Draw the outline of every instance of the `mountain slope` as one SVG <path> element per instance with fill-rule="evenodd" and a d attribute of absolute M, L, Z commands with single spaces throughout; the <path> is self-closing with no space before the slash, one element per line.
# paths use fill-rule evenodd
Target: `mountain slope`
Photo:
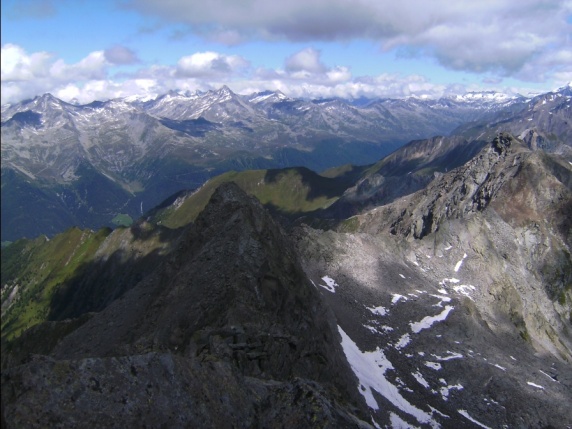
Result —
<path fill-rule="evenodd" d="M 59 427 L 74 427 L 80 421 L 93 427 L 160 426 L 239 427 L 289 425 L 300 427 L 330 426 L 372 427 L 355 416 L 368 417 L 363 402 L 354 388 L 355 380 L 343 355 L 331 314 L 321 302 L 319 294 L 304 275 L 293 248 L 275 223 L 256 201 L 248 197 L 234 184 L 225 184 L 218 189 L 196 223 L 183 231 L 176 248 L 167 260 L 119 298 L 71 332 L 66 332 L 47 356 L 4 370 L 2 374 L 2 415 L 8 426 L 38 427 L 46 422 L 58 422 Z M 36 331 L 59 332 L 49 323 L 37 326 Z M 70 381 L 64 389 L 53 390 L 52 385 L 64 386 L 66 378 Z M 25 343 L 24 335 L 15 344 Z"/>
<path fill-rule="evenodd" d="M 389 203 L 402 196 L 410 194 L 424 187 L 440 174 L 453 169 L 465 163 L 477 154 L 484 146 L 486 142 L 478 140 L 474 141 L 468 140 L 461 136 L 444 137 L 440 136 L 429 139 L 412 141 L 376 163 L 366 168 L 354 185 L 345 191 L 343 196 L 332 205 L 326 212 L 325 216 L 329 216 L 339 219 L 347 218 L 369 208 Z"/>
<path fill-rule="evenodd" d="M 454 133 L 470 137 L 489 140 L 500 132 L 508 132 L 522 139 L 530 148 L 535 149 L 539 148 L 549 152 L 559 153 L 572 158 L 572 109 L 571 105 L 572 97 L 572 86 L 568 85 L 555 91 L 539 95 L 519 106 L 517 110 L 510 109 L 504 112 L 498 112 L 493 116 L 485 117 L 475 123 L 466 124 L 459 127 Z"/>
<path fill-rule="evenodd" d="M 301 167 L 297 168 L 274 170 L 254 170 L 239 172 L 232 171 L 216 177 L 208 181 L 198 190 L 194 192 L 186 192 L 179 196 L 173 201 L 174 197 L 168 200 L 157 210 L 151 212 L 151 220 L 171 228 L 181 227 L 193 221 L 206 205 L 212 194 L 221 183 L 234 182 L 247 193 L 254 196 L 272 212 L 284 217 L 292 219 L 326 208 L 339 197 L 348 186 L 348 182 L 342 178 L 330 178 L 319 175 L 310 170 Z"/>
<path fill-rule="evenodd" d="M 437 174 L 425 188 L 347 219 L 330 231 L 304 226 L 291 229 L 295 247 L 261 204 L 231 183 L 221 184 L 194 222 L 176 230 L 144 223 L 109 233 L 77 274 L 52 287 L 46 319 L 15 338 L 3 339 L 2 408 L 6 424 L 35 426 L 32 415 L 68 428 L 80 421 L 96 426 L 207 426 L 369 427 L 367 421 L 378 427 L 456 428 L 461 427 L 565 427 L 570 420 L 569 404 L 572 399 L 572 281 L 571 238 L 572 168 L 562 156 L 531 150 L 524 141 L 502 133 L 460 167 Z M 419 141 L 370 171 L 397 174 L 412 161 L 415 168 L 442 167 L 441 156 Z M 303 183 L 304 171 L 275 172 L 277 184 Z M 461 157 L 475 149 L 442 140 L 442 146 Z M 263 171 L 235 175 L 256 189 Z M 1 251 L 16 258 L 25 242 L 19 242 Z M 345 169 L 329 172 L 325 184 L 342 179 Z M 308 174 L 307 190 L 315 193 L 315 176 Z M 415 160 L 422 152 L 431 159 Z"/>
<path fill-rule="evenodd" d="M 363 394 L 378 423 L 422 427 L 435 426 L 434 420 L 446 427 L 565 427 L 571 419 L 568 407 L 572 390 L 572 288 L 571 228 L 569 214 L 572 206 L 571 171 L 569 163 L 556 156 L 530 151 L 523 142 L 503 134 L 468 163 L 433 180 L 425 189 L 347 220 L 334 231 L 320 231 L 305 227 L 297 232 L 299 250 L 308 276 L 324 289 L 325 299 L 333 309 L 344 337 L 344 349 L 364 389 Z"/>

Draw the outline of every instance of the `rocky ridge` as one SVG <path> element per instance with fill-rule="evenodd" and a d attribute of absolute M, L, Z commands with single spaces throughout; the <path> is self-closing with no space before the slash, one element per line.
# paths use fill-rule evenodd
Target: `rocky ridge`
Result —
<path fill-rule="evenodd" d="M 567 427 L 572 417 L 564 404 L 570 401 L 572 346 L 572 267 L 569 212 L 572 206 L 571 169 L 567 161 L 559 157 L 530 151 L 525 143 L 507 134 L 502 134 L 465 165 L 435 178 L 425 189 L 346 220 L 334 231 L 321 231 L 304 227 L 297 233 L 298 245 L 306 272 L 315 283 L 324 286 L 326 299 L 333 308 L 342 329 L 357 346 L 346 343 L 349 357 L 358 348 L 361 354 L 350 363 L 359 373 L 367 373 L 367 363 L 374 355 L 385 371 L 376 383 L 360 378 L 361 384 L 379 393 L 369 404 L 399 416 L 403 426 L 486 427 Z M 399 427 L 397 417 L 375 413 L 376 421 Z M 434 411 L 424 415 L 418 410 Z M 399 397 L 391 386 L 397 386 Z"/>
<path fill-rule="evenodd" d="M 51 351 L 2 372 L 2 416 L 8 427 L 43 427 L 47 424 L 59 427 L 76 427 L 79 421 L 92 427 L 119 427 L 134 426 L 159 427 L 278 427 L 283 425 L 301 427 L 371 427 L 360 418 L 370 418 L 355 388 L 355 378 L 344 359 L 333 317 L 300 267 L 294 250 L 279 228 L 259 204 L 233 184 L 225 184 L 219 188 L 195 224 L 186 229 L 171 257 L 159 268 L 99 313 L 93 314 L 76 329 L 63 335 Z M 35 330 L 52 329 L 47 323 Z M 25 335 L 18 340 L 25 344 Z"/>

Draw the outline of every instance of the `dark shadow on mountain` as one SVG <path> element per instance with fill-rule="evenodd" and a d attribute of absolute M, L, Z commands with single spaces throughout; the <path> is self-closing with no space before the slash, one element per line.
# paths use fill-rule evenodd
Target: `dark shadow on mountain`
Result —
<path fill-rule="evenodd" d="M 236 121 L 226 124 L 234 128 L 235 128 L 251 133 L 255 132 L 254 131 L 254 129 L 248 126 L 242 121 Z"/>
<path fill-rule="evenodd" d="M 125 250 L 117 250 L 108 256 L 102 256 L 95 260 L 84 264 L 78 269 L 76 275 L 66 282 L 59 285 L 51 300 L 48 321 L 60 321 L 65 319 L 76 318 L 88 312 L 99 312 L 120 297 L 153 272 L 169 255 L 181 234 L 181 230 L 172 230 L 160 227 L 155 227 L 145 223 L 137 223 L 130 228 L 135 240 L 141 241 L 154 240 L 169 244 L 166 248 L 156 249 L 144 256 L 139 256 L 138 251 L 132 251 L 128 256 Z"/>
<path fill-rule="evenodd" d="M 41 114 L 28 110 L 14 114 L 10 119 L 6 121 L 1 123 L 1 127 L 15 125 L 13 126 L 19 127 L 32 126 L 36 128 L 41 126 Z"/>
<path fill-rule="evenodd" d="M 333 198 L 341 195 L 345 189 L 342 181 L 321 176 L 305 167 L 295 167 L 287 170 L 279 169 L 272 169 L 267 171 L 263 180 L 267 183 L 275 183 L 279 181 L 281 176 L 290 174 L 293 169 L 301 181 L 303 185 L 307 186 L 309 190 L 307 197 L 307 200 L 312 200 L 319 197 Z"/>
<path fill-rule="evenodd" d="M 52 298 L 48 320 L 53 321 L 59 321 L 72 318 L 76 318 L 88 312 L 98 312 L 102 310 L 142 280 L 146 275 L 150 274 L 163 259 L 159 252 L 155 251 L 141 258 L 129 258 L 125 259 L 122 251 L 116 251 L 108 258 L 100 260 L 84 265 L 78 269 L 78 274 L 68 281 L 60 285 Z"/>
<path fill-rule="evenodd" d="M 195 137 L 204 137 L 207 132 L 214 131 L 220 128 L 220 125 L 209 121 L 202 117 L 196 119 L 184 120 L 176 120 L 165 118 L 160 119 L 161 124 L 171 129 L 182 132 L 188 135 Z"/>

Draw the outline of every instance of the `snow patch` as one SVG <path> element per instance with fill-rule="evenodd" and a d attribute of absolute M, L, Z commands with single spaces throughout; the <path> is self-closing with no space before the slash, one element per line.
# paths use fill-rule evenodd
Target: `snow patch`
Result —
<path fill-rule="evenodd" d="M 479 422 L 471 417 L 466 410 L 463 410 L 461 409 L 456 411 L 460 414 L 472 422 L 481 427 L 485 429 L 491 429 L 491 428 Z"/>
<path fill-rule="evenodd" d="M 454 359 L 459 359 L 465 357 L 461 354 L 457 353 L 447 350 L 448 356 L 440 356 L 433 354 L 431 355 L 434 357 L 438 360 L 441 361 L 446 361 Z"/>
<path fill-rule="evenodd" d="M 440 363 L 433 362 L 429 361 L 426 361 L 424 365 L 435 370 L 441 370 L 442 367 Z"/>
<path fill-rule="evenodd" d="M 379 307 L 365 307 L 372 313 L 380 316 L 384 316 L 388 314 L 388 313 L 387 309 L 382 306 L 377 306 Z"/>
<path fill-rule="evenodd" d="M 359 391 L 365 399 L 368 406 L 374 410 L 378 410 L 379 406 L 372 392 L 373 389 L 402 411 L 407 414 L 411 415 L 421 423 L 437 423 L 432 419 L 432 415 L 417 408 L 411 404 L 400 394 L 399 389 L 388 381 L 385 376 L 386 371 L 394 369 L 393 365 L 385 356 L 382 350 L 378 347 L 375 351 L 367 352 L 362 352 L 340 326 L 337 327 L 342 338 L 342 347 L 345 355 L 353 371 L 357 377 L 359 382 Z"/>
<path fill-rule="evenodd" d="M 538 371 L 545 375 L 549 378 L 554 382 L 555 382 L 559 383 L 560 382 L 553 377 L 545 372 L 541 370 Z"/>
<path fill-rule="evenodd" d="M 395 345 L 395 349 L 400 350 L 409 344 L 411 340 L 409 333 L 407 333 L 403 335 Z"/>
<path fill-rule="evenodd" d="M 544 389 L 544 387 L 540 385 L 538 385 L 532 382 L 528 381 L 527 382 L 528 385 L 541 389 Z"/>
<path fill-rule="evenodd" d="M 462 385 L 458 384 L 456 385 L 444 386 L 440 388 L 440 393 L 444 401 L 447 401 L 450 391 L 454 389 L 458 390 L 462 390 L 464 388 Z"/>
<path fill-rule="evenodd" d="M 430 410 L 431 408 L 432 413 L 436 413 L 442 416 L 442 417 L 449 418 L 451 417 L 441 412 L 433 407 L 429 405 Z"/>
<path fill-rule="evenodd" d="M 393 304 L 397 303 L 400 299 L 403 299 L 405 301 L 409 300 L 408 299 L 407 297 L 399 294 L 390 294 L 392 295 L 392 299 L 391 303 Z"/>
<path fill-rule="evenodd" d="M 466 252 L 465 254 L 464 252 L 463 258 L 459 261 L 457 263 L 454 268 L 454 271 L 457 272 L 458 272 L 464 260 L 467 256 Z"/>
<path fill-rule="evenodd" d="M 396 414 L 392 412 L 390 412 L 390 416 L 391 428 L 394 429 L 420 429 L 416 426 L 413 426 L 409 423 L 405 421 L 400 417 Z"/>
<path fill-rule="evenodd" d="M 456 293 L 463 295 L 474 301 L 472 297 L 470 296 L 470 292 L 475 290 L 476 289 L 474 286 L 470 285 L 460 285 L 458 286 L 454 286 L 453 288 Z"/>
<path fill-rule="evenodd" d="M 423 378 L 422 374 L 418 371 L 414 373 L 412 373 L 412 375 L 417 381 L 417 382 L 423 386 L 428 389 L 430 386 L 428 382 Z"/>
<path fill-rule="evenodd" d="M 363 325 L 364 327 L 370 331 L 375 334 L 378 334 L 379 333 L 378 329 L 370 325 Z"/>
<path fill-rule="evenodd" d="M 446 319 L 449 313 L 455 307 L 447 305 L 442 312 L 435 316 L 427 316 L 420 321 L 421 322 L 410 323 L 411 329 L 413 333 L 419 333 L 421 330 L 430 328 L 435 322 L 442 321 Z"/>
<path fill-rule="evenodd" d="M 438 295 L 432 294 L 429 295 L 438 298 L 440 301 L 436 304 L 432 305 L 435 307 L 442 307 L 443 302 L 450 302 L 452 298 L 445 296 Z"/>
<path fill-rule="evenodd" d="M 335 293 L 335 288 L 339 286 L 333 279 L 328 276 L 326 276 L 322 277 L 322 279 L 325 283 L 325 285 L 321 284 L 318 285 L 325 289 L 332 293 Z"/>

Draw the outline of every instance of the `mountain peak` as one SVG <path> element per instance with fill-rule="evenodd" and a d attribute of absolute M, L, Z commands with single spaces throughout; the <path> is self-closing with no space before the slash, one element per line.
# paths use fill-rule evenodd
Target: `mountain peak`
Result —
<path fill-rule="evenodd" d="M 254 198 L 247 196 L 234 182 L 220 186 L 195 224 L 189 226 L 163 265 L 69 335 L 65 335 L 46 359 L 29 363 L 35 370 L 24 372 L 38 379 L 14 384 L 16 390 L 29 384 L 37 388 L 14 394 L 10 400 L 2 378 L 3 402 L 18 398 L 26 409 L 43 409 L 43 387 L 56 381 L 38 382 L 53 374 L 53 361 L 65 362 L 62 372 L 70 371 L 75 379 L 97 380 L 98 386 L 115 386 L 108 394 L 100 395 L 87 385 L 79 390 L 75 384 L 62 386 L 68 396 L 82 395 L 72 409 L 64 409 L 56 399 L 48 412 L 77 422 L 80 414 L 91 426 L 104 415 L 111 415 L 122 399 L 135 404 L 141 401 L 136 392 L 145 394 L 142 404 L 152 401 L 153 407 L 126 407 L 120 418 L 125 427 L 141 427 L 143 421 L 154 428 L 164 426 L 175 408 L 184 410 L 178 418 L 187 427 L 203 426 L 210 427 L 241 426 L 246 422 L 260 422 L 260 427 L 273 427 L 277 421 L 307 422 L 306 415 L 313 415 L 312 423 L 325 427 L 370 427 L 363 422 L 358 426 L 356 415 L 367 416 L 365 404 L 355 387 L 355 379 L 344 356 L 332 315 L 302 269 L 294 247 L 278 225 Z M 224 406 L 195 406 L 193 402 L 205 404 L 211 397 L 216 405 L 224 397 Z M 129 382 L 118 382 L 123 374 L 131 374 L 140 388 Z M 10 415 L 17 420 L 41 414 Z M 91 365 L 80 365 L 87 356 Z M 20 370 L 15 366 L 12 381 Z M 343 406 L 335 402 L 343 396 Z M 119 327 L 110 332 L 105 326 Z"/>
<path fill-rule="evenodd" d="M 56 101 L 61 101 L 50 93 L 44 93 L 43 95 L 35 97 L 36 100 L 40 100 L 45 101 L 45 100 Z"/>
<path fill-rule="evenodd" d="M 282 101 L 289 99 L 284 93 L 279 90 L 274 91 L 268 90 L 257 92 L 252 94 L 248 97 L 248 101 L 255 104 L 264 103 L 270 102 L 270 103 Z"/>
<path fill-rule="evenodd" d="M 525 158 L 522 154 L 531 152 L 524 143 L 507 133 L 499 133 L 495 138 L 467 163 L 445 174 L 441 173 L 424 189 L 392 203 L 394 212 L 393 219 L 383 211 L 378 212 L 378 216 L 386 216 L 382 221 L 376 217 L 376 221 L 365 228 L 377 228 L 384 222 L 392 234 L 401 234 L 407 237 L 420 239 L 438 230 L 442 223 L 451 218 L 462 218 L 485 210 L 508 180 L 517 174 Z"/>
<path fill-rule="evenodd" d="M 227 95 L 234 95 L 234 92 L 226 85 L 224 85 L 216 91 L 217 93 Z"/>

